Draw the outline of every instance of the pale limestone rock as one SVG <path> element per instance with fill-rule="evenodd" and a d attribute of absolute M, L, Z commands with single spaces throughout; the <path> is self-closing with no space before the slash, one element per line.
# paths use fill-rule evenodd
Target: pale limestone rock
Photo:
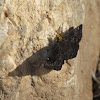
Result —
<path fill-rule="evenodd" d="M 92 100 L 92 90 L 91 86 L 92 86 L 91 80 L 93 69 L 96 65 L 98 53 L 98 39 L 99 35 L 97 34 L 99 30 L 98 26 L 99 22 L 100 15 L 98 15 L 96 1 L 90 1 L 82 2 L 85 0 L 5 0 L 1 0 L 0 3 L 0 60 L 0 90 L 1 88 L 0 97 L 1 100 Z M 71 67 L 66 64 L 64 64 L 61 71 L 52 71 L 48 70 L 43 67 L 43 62 L 48 53 L 46 48 L 49 44 L 49 39 L 54 40 L 59 29 L 63 32 L 67 30 L 72 26 L 76 27 L 81 24 L 83 24 L 83 36 L 82 40 L 80 44 L 80 49 L 76 58 L 69 61 L 71 63 Z M 93 5 L 89 8 L 89 4 Z M 90 25 L 93 26 L 92 30 Z M 6 12 L 7 16 L 4 16 Z M 9 74 L 10 71 L 13 74 Z M 91 13 L 91 18 L 90 16 Z M 95 17 L 96 14 L 96 19 Z"/>
<path fill-rule="evenodd" d="M 1 6 L 0 9 L 0 47 L 1 47 L 3 43 L 7 38 L 8 36 L 7 31 L 8 33 L 8 28 L 7 19 L 5 17 L 5 13 L 4 15 L 5 11 L 6 8 L 5 8 Z"/>
<path fill-rule="evenodd" d="M 6 40 L 8 35 L 7 34 L 8 30 L 8 26 L 6 22 L 2 22 L 1 20 L 0 25 L 0 47 L 2 45 L 5 40 Z"/>
<path fill-rule="evenodd" d="M 7 54 L 2 52 L 0 56 L 0 78 L 2 78 L 8 75 L 9 72 L 13 71 L 16 67 L 16 65 L 13 59 L 10 55 Z"/>

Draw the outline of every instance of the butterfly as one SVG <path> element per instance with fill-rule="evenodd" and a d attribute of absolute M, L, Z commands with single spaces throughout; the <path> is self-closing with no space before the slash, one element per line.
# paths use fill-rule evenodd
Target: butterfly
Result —
<path fill-rule="evenodd" d="M 61 70 L 63 63 L 64 65 L 64 60 L 68 60 L 76 57 L 77 55 L 77 53 L 79 49 L 79 43 L 82 37 L 82 24 L 80 25 L 76 28 L 74 29 L 73 27 L 69 28 L 69 30 L 64 33 L 64 36 L 61 36 L 59 33 L 57 36 L 57 40 L 51 48 L 50 47 L 49 54 L 44 65 L 45 68 L 49 69 L 53 69 L 59 71 L 57 70 Z"/>

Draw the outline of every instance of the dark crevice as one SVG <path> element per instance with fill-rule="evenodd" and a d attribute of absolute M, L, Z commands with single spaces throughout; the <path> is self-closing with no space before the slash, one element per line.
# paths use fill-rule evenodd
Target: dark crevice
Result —
<path fill-rule="evenodd" d="M 93 78 L 92 80 L 93 82 L 93 91 L 92 89 L 93 93 L 93 100 L 100 100 L 100 56 L 99 54 L 99 59 L 97 65 L 97 67 L 95 75 L 96 79 Z"/>

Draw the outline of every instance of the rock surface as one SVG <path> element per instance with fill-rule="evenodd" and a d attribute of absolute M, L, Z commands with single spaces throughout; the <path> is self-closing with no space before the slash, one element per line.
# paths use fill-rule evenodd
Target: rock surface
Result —
<path fill-rule="evenodd" d="M 92 83 L 91 78 L 94 71 L 96 67 L 99 51 L 99 38 L 100 14 L 98 13 L 100 2 L 99 0 L 86 0 L 84 3 L 83 0 L 30 0 L 1 0 L 0 3 L 0 99 L 3 100 L 92 100 Z M 63 32 L 67 30 L 72 26 L 76 27 L 81 24 L 83 24 L 83 37 L 80 43 L 80 48 L 77 57 L 69 61 L 71 65 L 71 67 L 65 63 L 61 71 L 48 70 L 43 67 L 43 62 L 47 54 L 47 46 L 54 41 L 56 36 L 57 32 Z"/>

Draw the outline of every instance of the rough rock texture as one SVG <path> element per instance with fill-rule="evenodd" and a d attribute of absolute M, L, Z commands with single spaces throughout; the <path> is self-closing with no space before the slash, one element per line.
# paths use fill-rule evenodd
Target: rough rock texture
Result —
<path fill-rule="evenodd" d="M 99 18 L 100 20 L 99 8 L 100 0 L 86 0 L 86 2 L 82 2 L 85 0 L 0 0 L 0 99 L 3 100 L 92 100 L 92 83 L 91 78 L 97 62 L 99 47 L 99 29 L 100 23 Z M 66 31 L 72 26 L 76 27 L 81 24 L 83 24 L 83 36 L 82 40 L 80 44 L 80 49 L 76 58 L 69 61 L 71 65 L 71 67 L 65 63 L 61 71 L 48 70 L 43 67 L 43 62 L 47 54 L 47 46 L 54 41 L 56 36 L 57 32 Z"/>

